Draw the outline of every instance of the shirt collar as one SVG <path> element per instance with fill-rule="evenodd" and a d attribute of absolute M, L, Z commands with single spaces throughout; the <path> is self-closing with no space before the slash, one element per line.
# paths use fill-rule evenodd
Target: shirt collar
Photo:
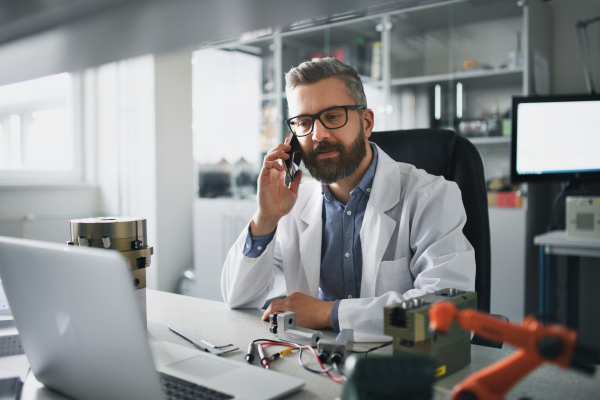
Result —
<path fill-rule="evenodd" d="M 369 142 L 369 144 L 371 147 L 373 156 L 372 161 L 368 169 L 363 177 L 357 186 L 351 191 L 351 195 L 354 194 L 357 189 L 362 191 L 365 194 L 370 195 L 371 190 L 373 183 L 377 167 L 378 157 L 378 152 L 377 148 L 373 143 Z M 335 198 L 328 185 L 321 184 L 322 188 L 322 193 L 327 201 L 331 202 L 335 200 Z"/>

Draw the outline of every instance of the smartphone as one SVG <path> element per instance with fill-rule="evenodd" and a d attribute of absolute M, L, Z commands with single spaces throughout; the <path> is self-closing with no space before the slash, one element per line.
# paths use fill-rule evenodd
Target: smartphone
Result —
<path fill-rule="evenodd" d="M 285 168 L 287 178 L 290 183 L 293 182 L 301 160 L 301 155 L 299 151 L 300 149 L 300 145 L 296 136 L 291 132 L 289 138 L 289 143 L 291 147 L 290 151 L 285 152 L 291 156 L 287 160 L 283 160 L 284 170 Z"/>

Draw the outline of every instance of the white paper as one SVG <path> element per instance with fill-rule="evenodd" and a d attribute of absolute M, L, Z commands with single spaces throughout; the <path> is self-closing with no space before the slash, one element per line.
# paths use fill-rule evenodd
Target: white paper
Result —
<path fill-rule="evenodd" d="M 24 382 L 30 367 L 27 357 L 24 354 L 22 355 L 17 355 L 5 357 L 0 358 L 0 379 L 4 379 L 9 378 L 18 377 Z"/>
<path fill-rule="evenodd" d="M 11 311 L 1 282 L 0 283 L 0 321 L 12 320 L 13 319 Z"/>
<path fill-rule="evenodd" d="M 8 321 L 0 321 L 0 361 L 3 357 L 24 354 L 24 352 L 17 329 L 13 320 Z"/>

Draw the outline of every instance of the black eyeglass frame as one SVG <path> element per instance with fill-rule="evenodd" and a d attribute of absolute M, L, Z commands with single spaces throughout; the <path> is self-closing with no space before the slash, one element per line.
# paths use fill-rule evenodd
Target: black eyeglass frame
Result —
<path fill-rule="evenodd" d="M 346 105 L 342 106 L 334 106 L 321 111 L 318 113 L 312 115 L 304 114 L 296 116 L 290 118 L 285 121 L 288 127 L 293 134 L 297 137 L 304 137 L 310 135 L 314 130 L 315 120 L 318 119 L 325 128 L 330 129 L 338 129 L 343 127 L 347 124 L 348 120 L 348 109 L 357 110 L 365 109 L 368 107 L 361 105 Z M 338 127 L 332 128 L 328 127 L 326 123 L 321 119 L 321 115 L 326 112 L 337 108 L 341 108 L 345 110 L 346 116 L 346 122 L 342 125 Z M 300 135 L 295 133 L 290 124 L 292 120 L 300 117 L 310 117 L 312 120 L 312 124 L 311 129 L 308 133 Z"/>

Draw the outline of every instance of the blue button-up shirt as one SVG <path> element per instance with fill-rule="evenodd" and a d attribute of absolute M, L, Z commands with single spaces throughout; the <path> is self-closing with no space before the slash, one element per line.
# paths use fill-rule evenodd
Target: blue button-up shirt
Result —
<path fill-rule="evenodd" d="M 319 299 L 334 302 L 331 312 L 331 323 L 334 330 L 339 331 L 338 309 L 341 299 L 360 298 L 362 271 L 362 251 L 360 233 L 376 170 L 378 155 L 376 147 L 371 144 L 373 159 L 367 171 L 359 183 L 351 192 L 351 199 L 344 205 L 336 199 L 327 185 L 322 185 L 323 203 L 322 220 L 323 224 L 322 239 Z M 274 233 L 260 237 L 252 237 L 248 231 L 243 254 L 251 258 L 256 258 L 260 256 L 274 237 Z"/>

